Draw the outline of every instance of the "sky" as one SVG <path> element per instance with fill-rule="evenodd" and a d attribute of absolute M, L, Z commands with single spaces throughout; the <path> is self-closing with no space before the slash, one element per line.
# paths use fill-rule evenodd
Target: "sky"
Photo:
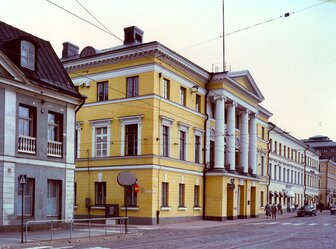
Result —
<path fill-rule="evenodd" d="M 249 70 L 251 74 L 266 99 L 260 104 L 273 114 L 270 121 L 297 138 L 302 139 L 317 135 L 325 135 L 336 141 L 336 27 L 336 1 L 308 0 L 224 0 L 225 58 L 227 69 L 232 71 Z M 221 37 L 223 30 L 222 0 L 60 0 L 49 0 L 86 20 L 102 28 L 99 21 L 115 35 L 110 35 L 65 11 L 45 0 L 12 0 L 0 3 L 0 20 L 46 40 L 50 41 L 57 54 L 61 56 L 63 42 L 68 41 L 77 45 L 82 49 L 89 45 L 101 50 L 122 44 L 116 37 L 123 39 L 123 28 L 135 25 L 144 31 L 144 42 L 157 41 L 209 71 L 222 70 L 223 58 L 223 41 Z M 289 17 L 284 17 L 284 13 L 290 13 Z"/>

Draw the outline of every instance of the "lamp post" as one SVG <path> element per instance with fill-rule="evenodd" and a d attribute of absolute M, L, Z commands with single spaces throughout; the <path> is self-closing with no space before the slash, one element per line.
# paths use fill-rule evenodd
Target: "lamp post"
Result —
<path fill-rule="evenodd" d="M 306 174 L 307 158 L 306 151 L 308 150 L 310 146 L 308 144 L 306 148 L 304 151 L 304 158 L 305 156 L 304 165 L 304 205 L 308 204 L 307 203 L 306 192 Z"/>

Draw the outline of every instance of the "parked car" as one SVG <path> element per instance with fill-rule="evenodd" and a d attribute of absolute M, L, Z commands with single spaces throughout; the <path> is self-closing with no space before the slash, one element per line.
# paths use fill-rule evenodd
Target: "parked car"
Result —
<path fill-rule="evenodd" d="M 303 216 L 307 215 L 314 216 L 312 215 L 316 216 L 316 207 L 313 205 L 307 205 L 303 206 L 297 210 L 297 215 L 299 216 Z"/>
<path fill-rule="evenodd" d="M 336 204 L 333 204 L 330 209 L 330 211 L 331 215 L 335 215 L 336 213 Z"/>

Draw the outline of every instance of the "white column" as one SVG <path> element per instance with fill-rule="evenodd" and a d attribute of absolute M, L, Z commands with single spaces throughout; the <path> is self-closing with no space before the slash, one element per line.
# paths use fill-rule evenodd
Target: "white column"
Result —
<path fill-rule="evenodd" d="M 249 137 L 249 165 L 252 169 L 252 173 L 253 175 L 257 175 L 257 139 L 256 114 L 252 114 L 251 116 L 250 114 L 250 118 Z"/>
<path fill-rule="evenodd" d="M 240 113 L 241 118 L 240 119 L 240 144 L 240 166 L 243 167 L 244 171 L 244 173 L 248 174 L 248 158 L 249 142 L 248 123 L 248 118 L 249 110 L 245 110 Z"/>
<path fill-rule="evenodd" d="M 225 120 L 225 102 L 226 100 L 224 96 L 220 96 L 222 97 L 217 97 L 215 98 L 216 104 L 216 116 L 215 114 L 216 120 L 216 126 L 215 147 L 215 163 L 214 167 L 217 168 L 224 169 L 224 161 L 225 163 L 224 156 L 224 152 L 225 154 L 224 148 L 224 144 L 225 128 L 224 124 Z"/>
<path fill-rule="evenodd" d="M 230 167 L 230 171 L 235 171 L 235 122 L 236 124 L 235 115 L 235 111 L 237 104 L 234 102 L 229 105 L 228 104 L 227 113 L 228 117 L 227 118 L 227 135 L 226 139 L 227 143 L 226 150 L 227 162 L 229 163 Z"/>

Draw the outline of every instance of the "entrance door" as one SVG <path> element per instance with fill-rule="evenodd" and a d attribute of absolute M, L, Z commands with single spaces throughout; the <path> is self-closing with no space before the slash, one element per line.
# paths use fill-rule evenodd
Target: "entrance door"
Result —
<path fill-rule="evenodd" d="M 46 210 L 47 216 L 52 217 L 56 217 L 60 219 L 61 219 L 61 214 L 62 194 L 61 185 L 62 181 L 60 180 L 48 180 L 48 190 L 47 197 Z"/>
<path fill-rule="evenodd" d="M 237 191 L 237 216 L 240 217 L 241 213 L 240 205 L 240 201 L 241 189 L 240 190 L 241 186 L 238 186 Z"/>
<path fill-rule="evenodd" d="M 250 216 L 253 217 L 257 217 L 256 210 L 256 187 L 251 187 L 251 196 L 250 211 Z M 262 194 L 260 198 L 264 198 Z M 263 202 L 263 200 L 260 201 Z"/>

